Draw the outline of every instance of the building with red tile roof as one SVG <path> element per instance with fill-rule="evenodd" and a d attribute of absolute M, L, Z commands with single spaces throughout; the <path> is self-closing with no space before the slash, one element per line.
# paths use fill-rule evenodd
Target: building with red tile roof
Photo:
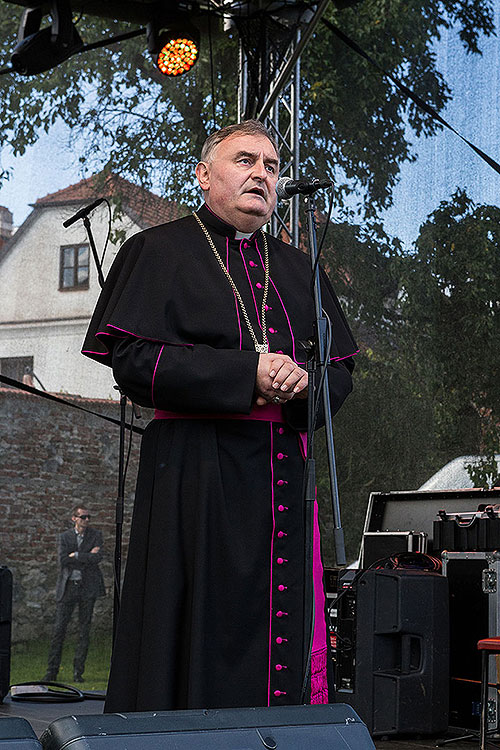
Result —
<path fill-rule="evenodd" d="M 0 373 L 15 379 L 41 383 L 49 392 L 74 394 L 86 398 L 117 398 L 111 372 L 79 354 L 81 345 L 100 291 L 97 271 L 86 230 L 81 219 L 66 228 L 62 224 L 79 210 L 103 197 L 111 204 L 112 230 L 111 241 L 107 243 L 110 213 L 105 203 L 98 206 L 89 214 L 93 236 L 105 278 L 118 250 L 118 243 L 144 229 L 176 219 L 186 213 L 177 203 L 163 198 L 114 174 L 101 173 L 38 199 L 32 206 L 33 210 L 15 233 L 7 233 L 0 254 Z"/>
<path fill-rule="evenodd" d="M 147 228 L 179 218 L 184 213 L 178 203 L 163 198 L 113 173 L 99 173 L 60 190 L 42 197 L 32 204 L 34 208 L 42 208 L 52 206 L 65 206 L 89 203 L 100 198 L 105 198 L 113 202 L 120 207 L 123 212 L 131 216 L 141 229 Z"/>

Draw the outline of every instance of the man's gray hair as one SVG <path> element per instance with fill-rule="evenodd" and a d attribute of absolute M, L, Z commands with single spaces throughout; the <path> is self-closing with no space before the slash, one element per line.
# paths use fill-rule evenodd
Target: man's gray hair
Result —
<path fill-rule="evenodd" d="M 227 126 L 213 133 L 206 139 L 201 152 L 201 162 L 209 162 L 213 155 L 215 148 L 225 139 L 233 135 L 254 135 L 263 136 L 267 138 L 273 146 L 279 158 L 279 152 L 278 145 L 276 140 L 269 130 L 265 127 L 263 123 L 257 120 L 247 120 L 237 124 Z"/>

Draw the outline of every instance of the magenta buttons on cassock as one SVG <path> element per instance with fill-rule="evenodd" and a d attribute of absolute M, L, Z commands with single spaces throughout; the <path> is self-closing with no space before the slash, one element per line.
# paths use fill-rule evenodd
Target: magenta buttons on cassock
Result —
<path fill-rule="evenodd" d="M 249 261 L 249 265 L 252 267 L 257 267 L 257 264 L 253 261 Z"/>
<path fill-rule="evenodd" d="M 275 639 L 277 644 L 282 644 L 280 643 L 288 642 L 288 639 L 280 637 L 278 637 Z"/>
<path fill-rule="evenodd" d="M 287 562 L 288 562 L 288 560 L 280 557 L 277 558 L 277 563 L 278 565 L 282 565 Z"/>
<path fill-rule="evenodd" d="M 285 585 L 281 584 L 278 586 L 278 590 L 282 592 L 283 591 L 287 589 L 287 587 Z"/>
<path fill-rule="evenodd" d="M 288 616 L 288 613 L 280 610 L 276 613 L 276 616 L 279 618 L 285 617 L 283 616 Z"/>
<path fill-rule="evenodd" d="M 286 480 L 280 479 L 277 481 L 277 485 L 280 486 L 282 486 L 289 483 Z"/>
<path fill-rule="evenodd" d="M 278 507 L 278 511 L 280 512 L 284 512 L 284 511 L 288 510 L 288 507 L 283 505 L 279 505 Z"/>
<path fill-rule="evenodd" d="M 288 458 L 288 455 L 280 452 L 276 455 L 277 459 L 281 461 L 282 460 L 285 458 Z"/>
<path fill-rule="evenodd" d="M 284 531 L 279 531 L 277 535 L 279 539 L 287 536 L 287 533 L 283 532 Z"/>
<path fill-rule="evenodd" d="M 258 283 L 257 281 L 256 286 L 258 289 L 262 289 L 263 287 L 263 286 L 259 281 Z"/>
<path fill-rule="evenodd" d="M 278 430 L 278 432 L 280 435 L 284 433 L 285 431 L 286 430 L 282 427 L 279 427 Z"/>
<path fill-rule="evenodd" d="M 275 690 L 274 692 L 274 696 L 278 697 L 282 695 L 286 695 L 287 693 L 285 691 Z"/>

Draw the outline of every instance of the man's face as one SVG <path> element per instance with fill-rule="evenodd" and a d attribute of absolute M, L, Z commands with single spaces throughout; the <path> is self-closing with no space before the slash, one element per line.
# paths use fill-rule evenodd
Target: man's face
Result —
<path fill-rule="evenodd" d="M 209 162 L 201 162 L 197 165 L 196 173 L 208 205 L 215 214 L 241 232 L 250 233 L 255 231 L 268 221 L 276 204 L 275 188 L 278 177 L 279 160 L 273 145 L 265 136 L 235 134 L 227 138 L 217 145 Z"/>
<path fill-rule="evenodd" d="M 75 515 L 72 516 L 72 520 L 75 525 L 75 529 L 79 534 L 83 533 L 89 524 L 90 515 L 88 510 L 83 508 L 78 508 Z"/>

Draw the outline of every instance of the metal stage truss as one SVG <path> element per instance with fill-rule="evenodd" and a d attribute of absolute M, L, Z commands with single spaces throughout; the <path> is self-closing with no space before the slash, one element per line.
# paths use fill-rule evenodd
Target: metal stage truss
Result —
<path fill-rule="evenodd" d="M 319 0 L 316 4 L 300 0 L 202 0 L 198 3 L 187 0 L 175 0 L 168 4 L 152 0 L 48 0 L 45 12 L 49 12 L 49 6 L 70 8 L 72 14 L 83 13 L 145 26 L 155 17 L 182 14 L 191 16 L 195 22 L 214 15 L 222 19 L 225 31 L 236 31 L 238 36 L 239 54 L 238 119 L 256 118 L 266 123 L 278 140 L 282 160 L 281 175 L 297 179 L 299 175 L 300 151 L 300 55 L 311 37 L 330 0 Z M 299 241 L 299 199 L 296 195 L 292 200 L 279 204 L 271 220 L 271 232 L 297 245 Z M 33 0 L 3 0 L 29 8 L 33 6 Z"/>

